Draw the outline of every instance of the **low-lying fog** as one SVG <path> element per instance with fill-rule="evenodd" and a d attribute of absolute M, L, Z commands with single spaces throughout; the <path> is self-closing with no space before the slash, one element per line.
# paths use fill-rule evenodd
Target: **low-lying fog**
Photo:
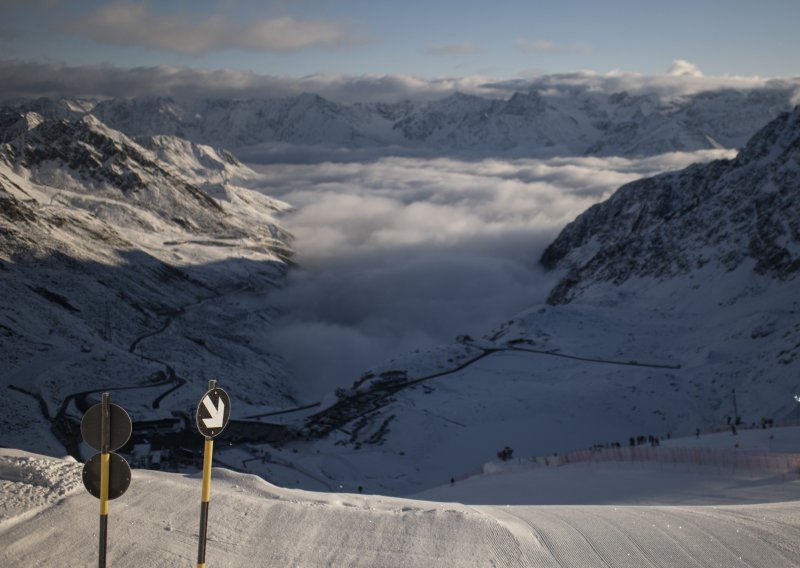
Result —
<path fill-rule="evenodd" d="M 297 376 L 296 395 L 300 401 L 314 401 L 336 386 L 348 385 L 367 369 L 400 353 L 451 341 L 459 334 L 478 336 L 522 310 L 543 301 L 555 279 L 537 265 L 542 250 L 566 224 L 591 205 L 610 196 L 620 185 L 638 178 L 685 167 L 690 163 L 734 156 L 732 151 L 704 151 L 695 153 L 676 153 L 640 159 L 580 157 L 539 160 L 510 160 L 488 159 L 470 161 L 389 157 L 358 163 L 278 164 L 253 166 L 265 175 L 264 192 L 291 203 L 296 209 L 282 219 L 282 224 L 295 235 L 298 265 L 275 300 L 284 313 L 272 333 L 272 345 L 288 362 Z"/>

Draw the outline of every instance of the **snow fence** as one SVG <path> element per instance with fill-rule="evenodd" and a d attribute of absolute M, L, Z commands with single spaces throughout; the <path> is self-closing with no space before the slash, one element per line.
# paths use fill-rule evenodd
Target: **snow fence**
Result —
<path fill-rule="evenodd" d="M 800 454 L 768 452 L 764 450 L 703 448 L 675 448 L 634 446 L 628 447 L 578 450 L 562 455 L 544 456 L 487 462 L 480 473 L 487 474 L 513 471 L 535 467 L 557 467 L 569 464 L 614 462 L 649 463 L 677 466 L 681 465 L 711 467 L 723 472 L 783 475 L 800 475 Z"/>
<path fill-rule="evenodd" d="M 642 447 L 638 446 L 590 450 L 582 450 L 568 453 L 561 459 L 561 464 L 585 462 L 651 462 L 676 465 L 685 464 L 711 467 L 726 471 L 751 471 L 755 473 L 769 473 L 779 475 L 800 474 L 800 454 L 776 453 L 760 450 L 733 448 L 729 449 L 709 448 L 684 448 Z"/>

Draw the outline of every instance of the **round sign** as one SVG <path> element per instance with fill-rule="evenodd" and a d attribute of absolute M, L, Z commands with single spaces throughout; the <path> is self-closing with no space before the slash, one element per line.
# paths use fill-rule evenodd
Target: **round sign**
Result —
<path fill-rule="evenodd" d="M 113 403 L 108 403 L 110 421 L 109 438 L 109 451 L 117 450 L 126 444 L 132 434 L 132 424 L 130 416 L 123 408 Z M 102 417 L 102 404 L 96 404 L 87 410 L 83 417 L 81 424 L 81 433 L 85 442 L 94 449 L 102 452 L 101 441 Z"/>
<path fill-rule="evenodd" d="M 213 388 L 205 393 L 198 406 L 196 414 L 196 423 L 199 431 L 205 438 L 213 438 L 220 434 L 224 429 L 229 421 L 231 404 L 228 394 L 222 388 Z"/>
<path fill-rule="evenodd" d="M 127 491 L 131 481 L 131 470 L 129 465 L 125 459 L 115 453 L 109 453 L 109 475 L 108 498 L 110 500 L 116 499 Z M 95 497 L 100 499 L 101 471 L 101 458 L 102 454 L 98 453 L 91 457 L 89 461 L 84 465 L 82 476 L 84 485 L 88 492 Z"/>

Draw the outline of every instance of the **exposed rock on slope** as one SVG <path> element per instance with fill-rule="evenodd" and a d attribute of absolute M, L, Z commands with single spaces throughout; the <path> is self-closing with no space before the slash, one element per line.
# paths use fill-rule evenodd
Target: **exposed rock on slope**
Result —
<path fill-rule="evenodd" d="M 571 90 L 535 90 L 515 93 L 507 99 L 495 99 L 457 93 L 437 101 L 424 102 L 340 104 L 309 93 L 280 99 L 178 101 L 166 98 L 118 99 L 99 102 L 90 112 L 112 127 L 133 136 L 171 135 L 236 149 L 267 144 L 357 149 L 370 148 L 414 153 L 463 152 L 469 155 L 652 155 L 666 152 L 718 148 L 739 148 L 761 126 L 789 107 L 799 85 L 792 82 L 775 82 L 765 87 L 747 91 L 715 90 L 666 101 L 653 94 L 605 93 L 577 87 Z"/>
<path fill-rule="evenodd" d="M 38 100 L 38 111 L 0 108 L 0 367 L 0 386 L 11 400 L 0 420 L 4 444 L 54 453 L 77 450 L 74 428 L 94 392 L 108 390 L 128 405 L 136 420 L 171 417 L 171 410 L 187 408 L 211 375 L 246 386 L 238 392 L 252 405 L 287 404 L 286 371 L 262 338 L 274 310 L 268 292 L 280 285 L 291 255 L 290 236 L 276 221 L 276 214 L 289 206 L 242 185 L 256 181 L 257 174 L 226 152 L 170 136 L 133 140 L 73 106 Z"/>
<path fill-rule="evenodd" d="M 597 281 L 620 284 L 633 277 L 650 277 L 661 279 L 687 274 L 711 262 L 723 271 L 732 271 L 748 260 L 756 272 L 783 279 L 794 277 L 800 269 L 800 107 L 782 115 L 758 132 L 735 159 L 717 161 L 704 165 L 694 165 L 684 170 L 634 182 L 623 186 L 607 201 L 592 207 L 567 226 L 542 255 L 541 262 L 548 269 L 567 269 L 567 274 L 551 292 L 549 302 L 554 304 L 570 302 Z"/>

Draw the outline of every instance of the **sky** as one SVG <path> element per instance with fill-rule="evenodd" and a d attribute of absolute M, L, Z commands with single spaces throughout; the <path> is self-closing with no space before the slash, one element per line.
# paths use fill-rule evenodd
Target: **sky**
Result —
<path fill-rule="evenodd" d="M 800 18 L 800 4 L 794 0 L 676 0 L 669 2 L 650 0 L 497 0 L 460 0 L 387 2 L 374 0 L 166 0 L 157 2 L 28 0 L 0 0 L 0 59 L 13 62 L 75 66 L 102 65 L 124 68 L 163 66 L 209 70 L 232 70 L 262 75 L 300 77 L 311 75 L 400 75 L 428 78 L 478 76 L 496 80 L 586 70 L 602 73 L 664 74 L 667 70 L 721 76 L 786 77 L 800 75 L 800 36 L 795 27 Z M 689 65 L 674 69 L 676 59 Z"/>

